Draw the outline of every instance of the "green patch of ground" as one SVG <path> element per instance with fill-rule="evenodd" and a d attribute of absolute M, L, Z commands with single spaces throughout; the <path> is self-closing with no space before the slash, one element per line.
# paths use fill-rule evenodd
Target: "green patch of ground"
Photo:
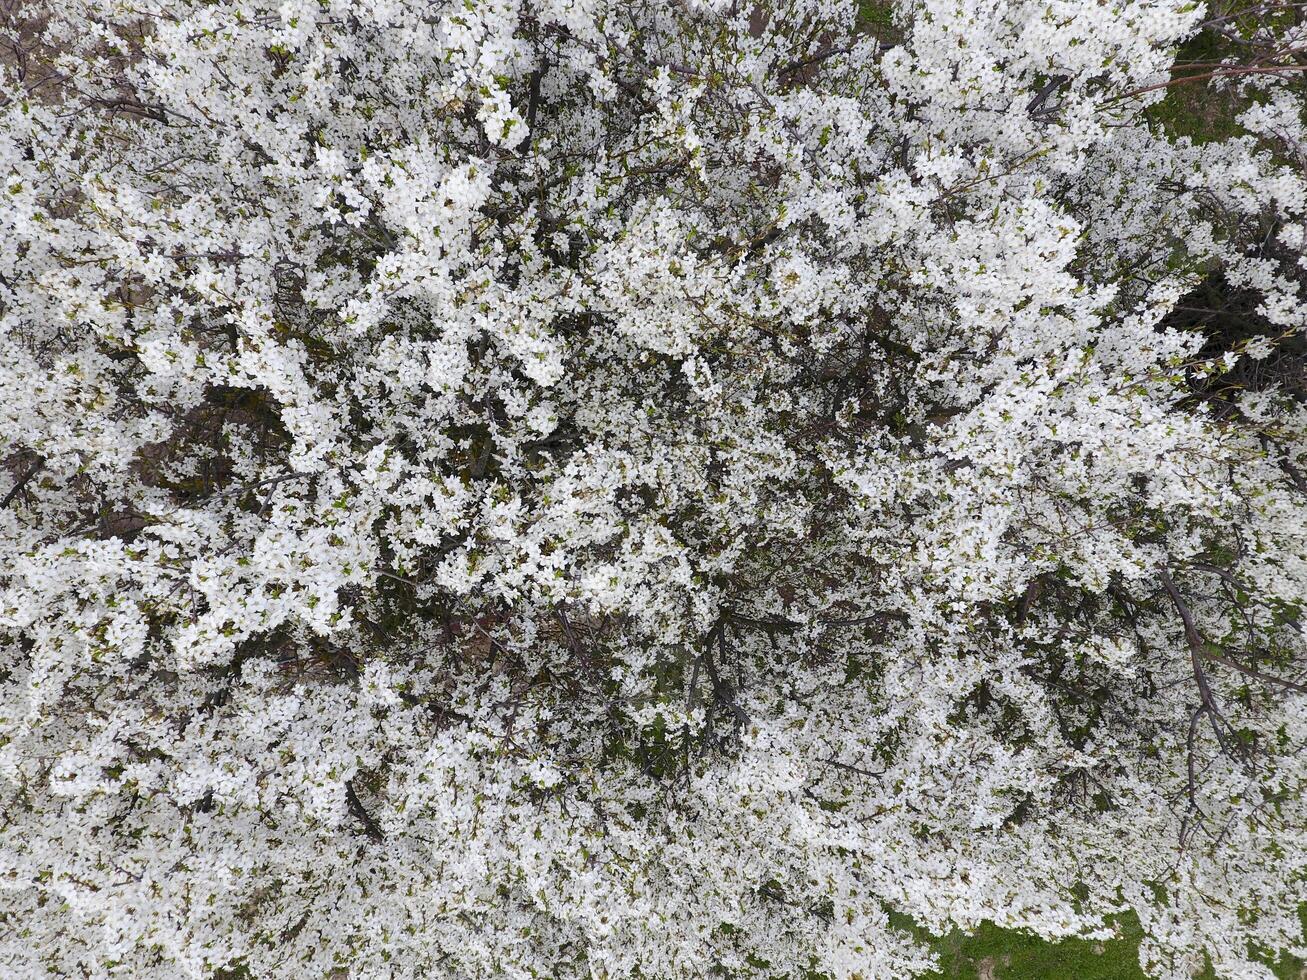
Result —
<path fill-rule="evenodd" d="M 940 955 L 941 969 L 929 980 L 1073 980 L 1147 980 L 1138 963 L 1137 937 L 1133 940 L 1124 938 L 1102 943 L 1073 939 L 1052 943 L 1027 934 L 1003 929 L 986 922 L 975 934 L 968 936 L 956 933 L 936 942 L 936 950 Z"/>
<path fill-rule="evenodd" d="M 894 23 L 894 0 L 859 0 L 857 23 L 860 30 L 875 37 L 883 44 L 894 44 L 902 41 L 902 30 Z"/>
<path fill-rule="evenodd" d="M 928 942 L 939 956 L 940 969 L 927 976 L 927 980 L 1147 980 L 1138 963 L 1138 944 L 1142 932 L 1133 920 L 1120 925 L 1120 938 L 1105 942 L 1070 939 L 1053 943 L 1024 932 L 1004 929 L 986 921 L 975 933 L 968 935 L 956 930 L 943 938 L 930 936 L 905 917 L 891 914 L 891 922 Z"/>
<path fill-rule="evenodd" d="M 923 980 L 1148 980 L 1138 965 L 1138 947 L 1143 933 L 1133 916 L 1124 917 L 1118 925 L 1119 937 L 1105 943 L 1074 939 L 1051 943 L 1028 933 L 1004 929 L 987 922 L 971 935 L 956 931 L 942 938 L 930 936 L 906 917 L 892 914 L 890 922 L 928 943 L 939 956 L 940 969 Z M 1277 960 L 1265 959 L 1279 980 L 1307 980 L 1307 963 L 1294 957 L 1282 956 Z M 1221 980 L 1209 967 L 1194 980 Z"/>
<path fill-rule="evenodd" d="M 892 24 L 893 14 L 893 3 L 885 0 L 860 0 L 858 7 L 858 20 L 860 24 L 888 26 Z"/>
<path fill-rule="evenodd" d="M 1154 124 L 1163 128 L 1172 139 L 1185 136 L 1197 143 L 1225 140 L 1243 132 L 1234 120 L 1237 114 L 1248 106 L 1248 101 L 1236 95 L 1232 89 L 1217 90 L 1210 87 L 1208 75 L 1223 59 L 1234 53 L 1232 44 L 1210 31 L 1203 30 L 1177 51 L 1175 68 L 1172 73 L 1173 83 L 1162 100 L 1146 109 L 1145 115 Z"/>

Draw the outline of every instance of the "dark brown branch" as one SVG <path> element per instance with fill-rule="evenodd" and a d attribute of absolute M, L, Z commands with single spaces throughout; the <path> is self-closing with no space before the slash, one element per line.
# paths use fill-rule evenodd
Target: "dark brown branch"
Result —
<path fill-rule="evenodd" d="M 1043 105 L 1058 89 L 1068 81 L 1067 75 L 1055 75 L 1036 93 L 1027 106 L 1027 115 L 1036 115 L 1043 111 Z"/>
<path fill-rule="evenodd" d="M 1042 586 L 1042 580 L 1039 576 L 1030 581 L 1022 598 L 1015 623 L 1019 627 L 1024 625 L 1034 603 L 1038 597 Z"/>
<path fill-rule="evenodd" d="M 1229 667 L 1245 675 L 1300 693 L 1307 693 L 1307 685 L 1276 676 L 1242 664 L 1230 657 L 1210 650 L 1206 644 L 1202 644 L 1202 655 L 1211 660 Z M 1192 567 L 1216 575 L 1230 588 L 1244 590 L 1244 586 L 1229 570 L 1205 563 L 1194 563 Z M 1301 630 L 1300 625 L 1295 622 L 1290 624 Z M 1176 601 L 1173 594 L 1172 601 Z"/>
<path fill-rule="evenodd" d="M 1229 667 L 1245 675 L 1300 693 L 1307 693 L 1307 685 L 1302 684 L 1260 671 L 1242 664 L 1226 656 L 1210 653 L 1206 655 L 1212 660 Z"/>
<path fill-rule="evenodd" d="M 704 653 L 701 659 L 708 675 L 715 699 L 718 704 L 729 709 L 734 717 L 738 727 L 746 727 L 750 722 L 749 716 L 736 700 L 735 693 L 728 682 L 724 681 L 720 675 L 712 653 L 712 644 L 716 641 L 723 664 L 727 657 L 726 636 L 726 616 L 723 615 L 706 637 Z"/>
<path fill-rule="evenodd" d="M 0 509 L 7 508 L 43 466 L 45 461 L 39 458 L 13 486 L 0 503 Z"/>
<path fill-rule="evenodd" d="M 357 794 L 351 778 L 345 784 L 347 803 L 350 811 L 362 825 L 368 837 L 378 843 L 385 841 L 385 834 L 364 807 Z"/>
<path fill-rule="evenodd" d="M 852 45 L 827 47 L 806 58 L 795 60 L 779 69 L 778 74 L 785 75 L 794 73 L 824 61 L 834 56 L 849 53 L 852 49 Z"/>
<path fill-rule="evenodd" d="M 1104 104 L 1109 104 L 1142 95 L 1150 92 L 1199 81 L 1253 74 L 1269 74 L 1307 70 L 1307 66 L 1299 65 L 1284 65 L 1280 66 L 1268 66 L 1232 67 L 1178 78 L 1133 90 L 1106 100 Z"/>
<path fill-rule="evenodd" d="M 871 777 L 878 778 L 884 775 L 885 770 L 878 772 L 866 769 L 850 764 L 841 762 L 831 759 L 817 760 L 819 764 L 844 770 Z"/>
<path fill-rule="evenodd" d="M 1217 739 L 1223 751 L 1233 754 L 1222 727 L 1225 721 L 1209 685 L 1203 665 L 1203 658 L 1206 654 L 1205 643 L 1197 627 L 1191 611 L 1181 596 L 1166 568 L 1159 564 L 1158 569 L 1160 582 L 1178 611 L 1182 621 L 1187 643 L 1190 650 L 1192 670 L 1198 687 L 1202 707 L 1208 716 Z"/>

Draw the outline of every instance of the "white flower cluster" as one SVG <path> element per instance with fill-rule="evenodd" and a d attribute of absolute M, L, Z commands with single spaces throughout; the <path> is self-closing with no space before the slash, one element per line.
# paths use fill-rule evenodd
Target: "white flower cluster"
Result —
<path fill-rule="evenodd" d="M 0 13 L 0 976 L 26 978 L 914 977 L 934 962 L 900 915 L 937 934 L 989 920 L 1046 937 L 1108 938 L 1122 916 L 1137 915 L 1151 977 L 1270 978 L 1267 955 L 1307 953 L 1298 911 L 1307 894 L 1307 353 L 1307 147 L 1302 28 L 1271 24 L 1254 67 L 1207 70 L 1216 97 L 1238 104 L 1221 139 L 1176 135 L 1163 118 L 1178 46 L 1210 27 L 1188 0 L 913 0 L 873 33 L 850 0 L 16 0 Z"/>

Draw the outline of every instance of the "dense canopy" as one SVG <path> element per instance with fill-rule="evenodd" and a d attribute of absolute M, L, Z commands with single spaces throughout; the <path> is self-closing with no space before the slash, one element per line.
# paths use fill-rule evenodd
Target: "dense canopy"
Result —
<path fill-rule="evenodd" d="M 7 0 L 0 18 L 0 975 L 23 978 L 911 978 L 933 965 L 921 933 L 997 925 L 1100 940 L 1135 915 L 1149 976 L 1266 978 L 1268 957 L 1307 954 L 1298 909 L 1307 896 L 1307 345 L 1305 5 L 1141 0 L 912 0 L 894 8 L 816 0 Z"/>

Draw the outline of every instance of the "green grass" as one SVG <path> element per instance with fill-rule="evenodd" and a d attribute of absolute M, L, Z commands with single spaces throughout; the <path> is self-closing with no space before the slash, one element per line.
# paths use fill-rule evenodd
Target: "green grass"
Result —
<path fill-rule="evenodd" d="M 942 938 L 930 936 L 905 916 L 891 914 L 891 923 L 928 943 L 939 956 L 940 968 L 923 980 L 1147 980 L 1138 963 L 1138 947 L 1143 933 L 1133 915 L 1125 917 L 1119 922 L 1119 938 L 1104 942 L 1070 939 L 1052 943 L 1027 933 L 1004 929 L 987 922 L 971 935 L 956 931 Z M 1307 975 L 1307 963 L 1294 957 L 1283 956 L 1277 961 L 1266 960 L 1279 980 L 1303 980 Z M 1221 980 L 1209 967 L 1194 980 Z"/>
<path fill-rule="evenodd" d="M 1137 940 L 1120 939 L 1102 943 L 1074 939 L 1051 943 L 1030 935 L 1003 929 L 986 922 L 974 935 L 953 934 L 935 943 L 942 962 L 940 972 L 931 975 L 931 980 L 980 980 L 986 976 L 1002 980 L 1147 980 L 1138 965 Z"/>
<path fill-rule="evenodd" d="M 890 0 L 860 0 L 858 7 L 858 20 L 860 24 L 868 26 L 876 25 L 886 27 L 892 26 L 894 5 Z"/>
<path fill-rule="evenodd" d="M 1134 920 L 1121 924 L 1121 938 L 1105 942 L 1070 939 L 1052 943 L 1027 933 L 1004 929 L 987 922 L 971 935 L 956 930 L 943 938 L 929 936 L 906 917 L 892 914 L 891 923 L 928 942 L 940 958 L 939 971 L 927 975 L 927 980 L 1147 980 L 1138 965 L 1138 944 L 1141 933 Z"/>
<path fill-rule="evenodd" d="M 857 21 L 858 29 L 877 38 L 883 45 L 902 42 L 902 30 L 894 23 L 894 0 L 859 0 Z"/>
<path fill-rule="evenodd" d="M 1248 105 L 1248 100 L 1239 97 L 1231 90 L 1215 91 L 1205 78 L 1192 82 L 1179 82 L 1167 90 L 1165 98 L 1145 111 L 1146 117 L 1156 125 L 1162 127 L 1170 138 L 1185 136 L 1197 143 L 1220 141 L 1242 134 L 1234 118 Z M 1186 66 L 1210 64 L 1237 52 L 1233 50 L 1233 45 L 1204 30 L 1177 51 L 1175 78 L 1203 75 L 1204 69 Z"/>

